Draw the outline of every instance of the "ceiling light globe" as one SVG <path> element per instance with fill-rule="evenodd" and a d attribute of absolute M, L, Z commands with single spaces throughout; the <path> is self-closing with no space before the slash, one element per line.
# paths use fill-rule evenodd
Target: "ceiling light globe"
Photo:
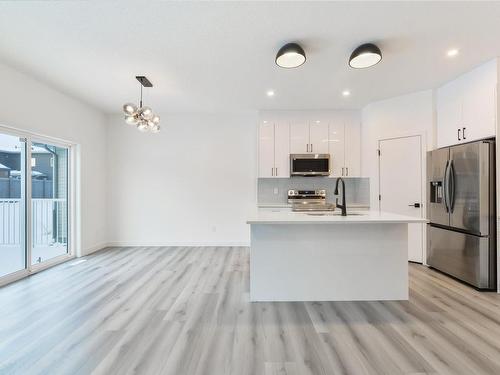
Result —
<path fill-rule="evenodd" d="M 146 132 L 149 128 L 147 121 L 140 121 L 137 126 L 137 129 L 142 132 Z"/>
<path fill-rule="evenodd" d="M 158 133 L 160 130 L 160 126 L 157 124 L 155 125 L 151 128 L 151 132 L 154 133 Z"/>
<path fill-rule="evenodd" d="M 138 116 L 130 115 L 126 115 L 125 118 L 125 122 L 130 125 L 137 125 L 139 121 L 137 117 Z"/>
<path fill-rule="evenodd" d="M 145 107 L 141 107 L 138 111 L 139 115 L 145 120 L 150 120 L 153 116 L 153 112 L 151 108 L 146 106 Z"/>
<path fill-rule="evenodd" d="M 135 104 L 131 103 L 127 103 L 123 105 L 123 112 L 127 115 L 132 115 L 136 114 L 137 110 L 137 106 Z"/>
<path fill-rule="evenodd" d="M 154 125 L 158 125 L 160 122 L 160 117 L 158 115 L 154 115 L 151 120 L 152 121 Z"/>

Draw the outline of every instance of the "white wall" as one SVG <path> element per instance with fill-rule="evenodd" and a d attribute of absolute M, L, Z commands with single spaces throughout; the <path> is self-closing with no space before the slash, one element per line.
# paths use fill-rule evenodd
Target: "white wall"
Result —
<path fill-rule="evenodd" d="M 435 142 L 433 91 L 427 90 L 372 103 L 365 107 L 362 112 L 361 147 L 361 162 L 362 176 L 370 177 L 370 204 L 372 208 L 378 208 L 378 163 L 377 152 L 379 139 L 408 135 L 424 134 L 428 151 L 433 149 Z M 424 172 L 426 167 L 424 163 Z"/>
<path fill-rule="evenodd" d="M 106 188 L 105 141 L 105 118 L 100 112 L 70 97 L 59 92 L 36 80 L 0 63 L 0 125 L 6 126 L 68 141 L 78 144 L 80 155 L 80 185 L 76 188 L 80 190 L 81 206 L 81 235 L 77 244 L 79 253 L 87 254 L 104 246 L 106 242 L 105 195 Z"/>
<path fill-rule="evenodd" d="M 113 245 L 240 245 L 249 243 L 249 228 L 245 222 L 249 211 L 256 205 L 257 126 L 258 120 L 257 113 L 241 114 L 182 114 L 162 116 L 162 130 L 159 134 L 140 133 L 134 128 L 124 123 L 122 116 L 110 116 L 108 120 L 108 203 L 109 239 Z"/>

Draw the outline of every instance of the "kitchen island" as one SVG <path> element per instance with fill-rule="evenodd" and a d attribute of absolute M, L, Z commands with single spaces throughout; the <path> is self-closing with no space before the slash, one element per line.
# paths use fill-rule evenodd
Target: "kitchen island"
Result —
<path fill-rule="evenodd" d="M 367 300 L 408 300 L 408 223 L 426 223 L 425 219 L 375 211 L 365 211 L 351 212 L 346 216 L 341 216 L 339 212 L 314 213 L 294 212 L 289 209 L 258 209 L 246 220 L 251 227 L 250 272 L 250 300 L 255 301 L 344 301 Z"/>

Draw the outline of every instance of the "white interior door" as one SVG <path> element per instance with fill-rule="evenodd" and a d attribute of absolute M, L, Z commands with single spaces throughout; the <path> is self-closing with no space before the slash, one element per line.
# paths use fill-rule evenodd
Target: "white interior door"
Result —
<path fill-rule="evenodd" d="M 423 217 L 422 172 L 422 154 L 421 135 L 379 141 L 380 156 L 379 165 L 380 208 L 382 211 L 417 217 Z M 408 260 L 423 263 L 423 224 L 409 224 L 408 231 Z"/>

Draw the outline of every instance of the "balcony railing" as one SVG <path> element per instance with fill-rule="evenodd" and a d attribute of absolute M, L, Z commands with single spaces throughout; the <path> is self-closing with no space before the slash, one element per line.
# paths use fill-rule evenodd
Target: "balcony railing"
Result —
<path fill-rule="evenodd" d="M 65 199 L 32 199 L 32 226 L 33 230 L 32 235 L 33 246 L 48 246 L 56 244 L 66 244 L 67 240 L 67 203 Z M 23 216 L 21 199 L 0 199 L 0 245 L 15 246 L 22 243 L 24 217 Z"/>

